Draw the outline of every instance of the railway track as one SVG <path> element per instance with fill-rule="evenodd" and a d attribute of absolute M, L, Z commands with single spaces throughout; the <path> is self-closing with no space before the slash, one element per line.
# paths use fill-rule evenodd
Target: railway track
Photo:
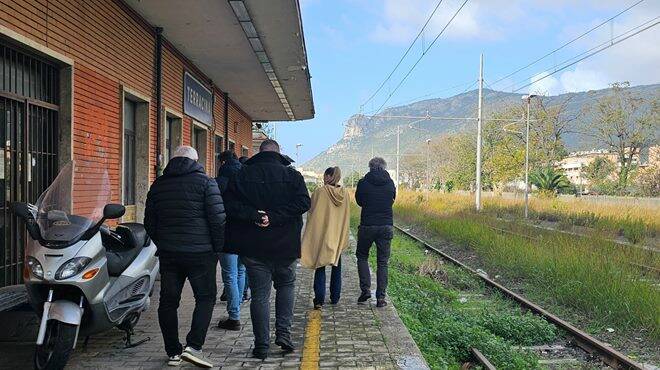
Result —
<path fill-rule="evenodd" d="M 606 364 L 611 367 L 617 369 L 645 369 L 642 365 L 638 363 L 585 332 L 572 325 L 568 322 L 553 314 L 522 296 L 458 260 L 437 247 L 427 242 L 420 237 L 399 226 L 393 226 L 400 232 L 421 244 L 428 250 L 433 251 L 442 258 L 463 269 L 483 281 L 486 285 L 519 304 L 523 308 L 543 317 L 548 321 L 560 328 L 572 338 L 577 346 L 591 355 L 596 356 Z"/>

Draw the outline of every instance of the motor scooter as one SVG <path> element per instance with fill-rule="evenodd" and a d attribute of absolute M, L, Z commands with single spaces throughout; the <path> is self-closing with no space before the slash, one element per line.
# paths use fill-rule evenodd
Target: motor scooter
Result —
<path fill-rule="evenodd" d="M 105 225 L 104 221 L 121 218 L 126 211 L 123 205 L 109 203 L 111 191 L 107 173 L 93 180 L 96 188 L 95 195 L 76 206 L 72 201 L 73 174 L 74 162 L 65 165 L 53 182 L 39 197 L 35 205 L 15 202 L 10 205 L 14 213 L 25 222 L 29 237 L 26 244 L 24 278 L 30 304 L 41 318 L 33 364 L 36 369 L 62 369 L 66 364 L 80 337 L 88 339 L 90 335 L 100 333 L 116 327 L 125 332 L 126 347 L 131 347 L 142 343 L 150 338 L 133 343 L 130 338 L 142 312 L 148 309 L 159 266 L 155 245 L 148 236 L 143 225 L 136 223 L 120 223 L 113 229 Z"/>

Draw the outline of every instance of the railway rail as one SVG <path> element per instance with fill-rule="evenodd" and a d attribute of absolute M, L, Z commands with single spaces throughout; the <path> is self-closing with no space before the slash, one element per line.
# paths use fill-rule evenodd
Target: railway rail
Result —
<path fill-rule="evenodd" d="M 461 268 L 480 279 L 489 287 L 499 292 L 505 296 L 516 302 L 524 308 L 534 313 L 543 317 L 547 320 L 565 331 L 568 335 L 574 339 L 577 345 L 588 353 L 597 356 L 606 364 L 616 369 L 645 369 L 641 365 L 620 352 L 610 347 L 604 343 L 572 325 L 568 322 L 553 314 L 522 296 L 488 277 L 427 242 L 420 237 L 397 225 L 393 226 L 400 232 L 421 244 L 427 249 L 434 252 L 444 259 Z"/>

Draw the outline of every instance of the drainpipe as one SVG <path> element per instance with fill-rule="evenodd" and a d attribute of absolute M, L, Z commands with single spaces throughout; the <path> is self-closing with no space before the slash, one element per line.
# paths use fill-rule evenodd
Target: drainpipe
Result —
<path fill-rule="evenodd" d="M 155 27 L 156 37 L 156 102 L 157 106 L 156 133 L 157 138 L 156 153 L 156 162 L 155 169 L 157 178 L 162 174 L 163 165 L 162 150 L 162 143 L 161 130 L 163 118 L 162 91 L 162 60 L 163 38 L 162 33 L 163 29 L 160 27 Z"/>
<path fill-rule="evenodd" d="M 224 102 L 224 128 L 225 138 L 224 136 L 225 142 L 224 149 L 227 150 L 229 145 L 229 132 L 228 111 L 228 106 L 229 108 L 228 99 L 228 93 L 224 92 L 223 94 Z"/>

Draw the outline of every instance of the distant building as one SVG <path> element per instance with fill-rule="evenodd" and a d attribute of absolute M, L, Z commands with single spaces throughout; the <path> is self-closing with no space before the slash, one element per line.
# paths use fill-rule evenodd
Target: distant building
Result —
<path fill-rule="evenodd" d="M 558 167 L 562 170 L 569 181 L 584 192 L 588 192 L 590 183 L 583 172 L 585 168 L 598 158 L 604 158 L 609 160 L 619 166 L 621 165 L 617 154 L 607 150 L 601 149 L 602 150 L 580 151 L 571 153 L 558 163 Z M 633 164 L 639 165 L 639 167 L 643 167 L 660 163 L 660 146 L 654 146 L 633 155 Z"/>
<path fill-rule="evenodd" d="M 252 132 L 253 153 L 258 153 L 261 143 L 270 138 L 260 129 L 254 128 Z"/>

